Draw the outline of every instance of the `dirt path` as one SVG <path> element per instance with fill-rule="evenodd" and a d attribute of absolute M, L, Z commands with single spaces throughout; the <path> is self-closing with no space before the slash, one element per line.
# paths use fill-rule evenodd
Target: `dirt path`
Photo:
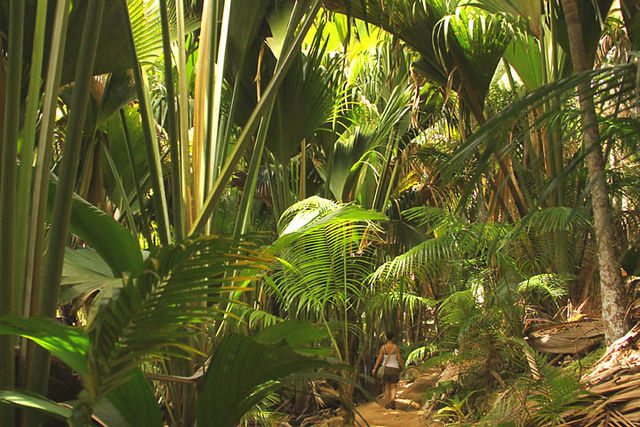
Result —
<path fill-rule="evenodd" d="M 358 406 L 357 410 L 366 420 L 370 427 L 415 427 L 424 426 L 421 420 L 421 417 L 418 411 L 410 411 L 386 409 L 375 402 L 368 402 L 368 403 Z M 361 418 L 357 417 L 357 426 L 365 426 Z"/>
<path fill-rule="evenodd" d="M 401 381 L 398 385 L 398 393 L 396 401 L 396 405 L 397 409 L 385 409 L 384 406 L 376 402 L 368 402 L 357 407 L 357 410 L 366 421 L 370 427 L 418 427 L 427 425 L 422 421 L 422 417 L 419 411 L 420 405 L 413 401 L 413 393 L 409 389 L 411 385 L 408 381 Z M 358 415 L 356 419 L 358 426 L 367 426 Z"/>

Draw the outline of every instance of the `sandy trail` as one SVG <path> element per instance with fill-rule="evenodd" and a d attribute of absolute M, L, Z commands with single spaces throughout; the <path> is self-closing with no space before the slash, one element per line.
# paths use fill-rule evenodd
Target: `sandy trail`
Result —
<path fill-rule="evenodd" d="M 412 427 L 425 426 L 422 422 L 421 417 L 418 411 L 410 411 L 386 409 L 375 402 L 369 402 L 357 407 L 358 412 L 365 418 L 370 427 Z M 361 426 L 367 426 L 358 416 L 356 425 Z"/>
<path fill-rule="evenodd" d="M 421 415 L 417 409 L 421 406 L 412 401 L 414 397 L 411 392 L 407 389 L 411 384 L 407 381 L 401 381 L 398 385 L 398 393 L 396 401 L 397 409 L 385 409 L 384 406 L 376 402 L 369 402 L 358 406 L 357 410 L 366 421 L 370 427 L 417 427 L 426 425 L 423 421 Z M 361 426 L 366 426 L 361 417 L 356 416 L 356 425 Z"/>

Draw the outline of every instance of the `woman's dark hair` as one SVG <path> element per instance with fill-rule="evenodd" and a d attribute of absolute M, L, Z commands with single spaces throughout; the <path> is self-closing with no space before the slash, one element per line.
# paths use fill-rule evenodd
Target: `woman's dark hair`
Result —
<path fill-rule="evenodd" d="M 392 340 L 394 336 L 394 333 L 392 331 L 388 331 L 387 330 L 386 335 L 387 340 Z"/>

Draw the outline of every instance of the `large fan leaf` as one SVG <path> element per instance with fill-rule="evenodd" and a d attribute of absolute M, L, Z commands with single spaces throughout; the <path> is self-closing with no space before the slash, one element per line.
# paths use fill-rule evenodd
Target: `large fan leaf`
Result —
<path fill-rule="evenodd" d="M 94 68 L 94 74 L 103 74 L 120 71 L 126 71 L 132 67 L 125 27 L 125 12 L 121 2 L 115 1 L 109 1 L 105 6 L 100 35 L 97 55 Z M 154 63 L 162 51 L 162 41 L 160 21 L 157 2 L 146 0 L 127 0 L 136 47 L 141 62 L 146 65 Z M 74 72 L 74 66 L 77 62 L 77 54 L 81 40 L 80 33 L 83 25 L 78 25 L 85 14 L 86 7 L 91 7 L 88 3 L 79 2 L 71 12 L 67 36 L 62 83 L 68 83 L 72 81 Z M 187 31 L 192 31 L 198 27 L 198 20 L 191 18 L 186 18 Z M 170 23 L 171 29 L 175 31 L 175 19 L 171 19 Z"/>
<path fill-rule="evenodd" d="M 482 108 L 493 74 L 511 35 L 501 17 L 489 14 L 478 8 L 469 6 L 471 2 L 456 0 L 423 0 L 419 1 L 407 0 L 333 0 L 329 2 L 329 7 L 379 26 L 402 39 L 411 47 L 420 53 L 421 57 L 416 66 L 428 79 L 442 87 L 452 87 L 457 89 L 478 119 L 483 116 Z"/>
<path fill-rule="evenodd" d="M 99 255 L 92 249 L 87 248 L 75 250 L 71 250 L 67 248 L 65 254 L 61 284 L 60 302 L 68 302 L 81 295 L 99 290 L 102 294 L 105 290 L 107 295 L 111 295 L 115 288 L 122 286 L 122 279 L 114 277 L 112 272 L 109 267 Z"/>

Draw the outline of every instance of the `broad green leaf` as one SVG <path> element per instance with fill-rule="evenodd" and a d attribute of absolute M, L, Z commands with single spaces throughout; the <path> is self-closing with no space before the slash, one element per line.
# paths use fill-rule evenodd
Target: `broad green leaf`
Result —
<path fill-rule="evenodd" d="M 89 345 L 88 339 L 84 334 L 81 329 L 69 327 L 51 319 L 31 318 L 24 319 L 15 315 L 5 315 L 0 318 L 0 334 L 9 335 L 17 335 L 30 339 L 64 362 L 79 374 L 82 375 L 86 374 L 88 370 L 86 356 Z"/>
<path fill-rule="evenodd" d="M 124 273 L 137 274 L 142 266 L 142 257 L 137 240 L 130 232 L 106 213 L 75 194 L 73 198 L 70 225 L 70 232 L 78 237 L 94 249 L 110 267 L 114 275 L 120 277 Z M 48 209 L 50 214 L 53 207 L 57 183 L 51 182 L 48 194 Z"/>
<path fill-rule="evenodd" d="M 58 403 L 36 394 L 18 390 L 0 390 L 0 402 L 6 404 L 18 407 L 31 409 L 57 418 L 67 419 L 71 416 L 72 410 L 71 408 L 63 406 Z"/>
<path fill-rule="evenodd" d="M 506 49 L 504 55 L 508 62 L 513 67 L 529 92 L 535 90 L 542 85 L 542 55 L 538 41 L 532 35 L 526 34 L 518 34 L 513 39 Z"/>

